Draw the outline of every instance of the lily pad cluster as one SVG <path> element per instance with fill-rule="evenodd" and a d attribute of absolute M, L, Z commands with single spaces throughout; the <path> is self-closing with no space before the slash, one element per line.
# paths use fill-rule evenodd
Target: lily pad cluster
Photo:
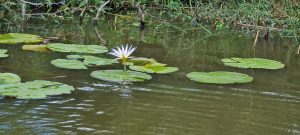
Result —
<path fill-rule="evenodd" d="M 8 50 L 4 49 L 0 49 L 0 58 L 8 57 L 8 54 L 6 54 Z"/>
<path fill-rule="evenodd" d="M 36 35 L 20 33 L 9 33 L 5 34 L 0 34 L 0 44 L 6 44 L 10 45 L 21 44 L 30 44 L 39 43 L 43 42 L 43 38 L 39 37 L 41 36 Z"/>
<path fill-rule="evenodd" d="M 93 56 L 85 55 L 69 55 L 68 54 L 67 59 L 60 59 L 52 60 L 51 63 L 53 65 L 56 67 L 60 68 L 69 69 L 88 69 L 89 66 L 101 66 L 114 64 L 119 62 L 115 61 L 117 60 L 112 59 L 102 58 Z"/>
<path fill-rule="evenodd" d="M 73 91 L 75 90 L 73 86 L 70 86 L 62 83 L 49 81 L 41 80 L 37 80 L 24 83 L 21 83 L 21 79 L 18 75 L 10 73 L 0 73 L 0 96 L 17 98 L 20 99 L 43 99 L 48 97 L 48 96 L 65 94 L 69 94 Z"/>
<path fill-rule="evenodd" d="M 245 83 L 252 82 L 254 78 L 245 74 L 233 72 L 219 71 L 215 71 L 217 72 L 192 72 L 186 75 L 189 78 L 194 81 L 200 82 L 203 83 L 226 84 L 243 83 Z M 234 57 L 232 58 L 226 58 L 221 60 L 224 64 L 224 65 L 232 67 L 241 68 L 266 69 L 272 69 L 272 70 L 284 68 L 284 64 L 278 61 L 266 59 L 258 58 L 238 58 Z"/>

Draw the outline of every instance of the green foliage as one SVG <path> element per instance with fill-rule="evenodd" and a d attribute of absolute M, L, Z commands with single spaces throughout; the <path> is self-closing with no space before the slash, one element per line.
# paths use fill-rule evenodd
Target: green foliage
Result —
<path fill-rule="evenodd" d="M 186 75 L 189 78 L 194 81 L 200 82 L 203 83 L 222 84 L 226 84 L 243 83 L 248 83 L 253 81 L 253 77 L 249 76 L 248 75 L 234 72 L 217 71 L 215 72 L 192 72 Z"/>

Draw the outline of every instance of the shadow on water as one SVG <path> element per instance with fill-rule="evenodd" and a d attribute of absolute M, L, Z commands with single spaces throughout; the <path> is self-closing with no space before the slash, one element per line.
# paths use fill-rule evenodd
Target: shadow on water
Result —
<path fill-rule="evenodd" d="M 23 32 L 37 34 L 47 38 L 57 36 L 62 37 L 57 42 L 85 44 L 104 44 L 110 48 L 124 44 L 131 44 L 138 47 L 134 55 L 153 58 L 163 63 L 180 68 L 178 72 L 166 75 L 154 75 L 151 81 L 125 86 L 93 79 L 88 75 L 93 70 L 114 68 L 115 70 L 121 66 L 99 67 L 84 71 L 75 71 L 56 68 L 49 63 L 52 59 L 63 58 L 67 55 L 54 52 L 43 53 L 23 51 L 20 46 L 0 46 L 8 49 L 10 57 L 5 59 L 1 59 L 0 71 L 16 73 L 21 76 L 24 82 L 39 79 L 57 81 L 76 86 L 76 91 L 69 95 L 55 96 L 45 100 L 12 100 L 0 99 L 0 134 L 8 133 L 15 134 L 141 134 L 270 134 L 300 134 L 300 84 L 300 61 L 299 56 L 295 54 L 295 48 L 291 39 L 273 37 L 269 40 L 259 39 L 256 46 L 253 50 L 253 35 L 225 30 L 221 31 L 215 31 L 213 35 L 199 29 L 192 29 L 187 34 L 167 27 L 157 28 L 150 26 L 142 30 L 127 24 L 114 24 L 110 22 L 101 22 L 96 25 L 86 25 L 80 26 L 77 22 L 59 25 L 32 21 L 24 26 Z M 194 71 L 214 71 L 216 70 L 233 71 L 247 74 L 256 77 L 253 83 L 238 85 L 210 85 L 193 82 L 184 77 L 188 73 Z M 237 69 L 223 66 L 220 59 L 234 56 L 239 57 L 254 57 L 271 59 L 281 61 L 287 65 L 284 69 L 275 71 L 261 70 Z M 20 32 L 16 26 L 1 31 L 6 32 Z M 112 57 L 104 54 L 103 57 Z"/>

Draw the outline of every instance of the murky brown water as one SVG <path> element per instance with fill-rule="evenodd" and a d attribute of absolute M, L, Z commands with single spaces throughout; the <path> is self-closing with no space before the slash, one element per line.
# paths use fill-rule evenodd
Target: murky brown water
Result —
<path fill-rule="evenodd" d="M 186 33 L 169 28 L 162 28 L 158 31 L 151 27 L 142 32 L 137 28 L 126 25 L 115 25 L 111 22 L 101 22 L 97 26 L 87 25 L 80 28 L 79 24 L 59 25 L 55 26 L 44 23 L 32 22 L 23 28 L 23 32 L 38 34 L 44 36 L 62 36 L 61 42 L 88 44 L 106 43 L 109 48 L 123 44 L 131 44 L 138 47 L 134 55 L 154 58 L 163 63 L 179 67 L 180 71 L 165 75 L 154 75 L 151 81 L 126 86 L 97 80 L 89 77 L 89 73 L 94 70 L 112 68 L 116 69 L 120 66 L 100 67 L 84 71 L 58 69 L 51 65 L 50 61 L 57 58 L 63 58 L 67 54 L 53 53 L 40 53 L 21 50 L 21 46 L 0 46 L 9 49 L 10 58 L 1 59 L 0 71 L 16 73 L 21 76 L 24 82 L 39 79 L 62 82 L 76 87 L 76 91 L 69 95 L 56 96 L 43 100 L 14 100 L 0 99 L 0 134 L 113 134 L 132 135 L 151 134 L 176 135 L 199 134 L 214 135 L 218 134 L 227 135 L 237 134 L 252 135 L 293 135 L 300 134 L 300 56 L 295 54 L 296 49 L 291 38 L 273 38 L 267 41 L 260 39 L 253 51 L 253 35 L 226 31 L 217 31 L 215 36 L 209 35 L 205 32 L 198 29 L 190 30 Z M 193 82 L 184 76 L 188 73 L 194 71 L 214 71 L 217 70 L 234 71 L 248 74 L 255 77 L 254 83 L 238 85 L 210 85 Z M 272 59 L 281 61 L 287 65 L 284 69 L 275 71 L 242 69 L 231 68 L 223 66 L 220 59 L 232 56 L 241 57 L 255 57 Z M 17 32 L 21 30 L 14 27 L 9 27 L 2 30 L 2 32 Z M 100 55 L 104 57 L 110 57 L 107 55 Z"/>

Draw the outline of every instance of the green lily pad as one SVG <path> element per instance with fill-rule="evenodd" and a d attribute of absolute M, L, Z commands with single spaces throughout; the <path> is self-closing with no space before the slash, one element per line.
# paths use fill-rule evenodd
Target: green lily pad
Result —
<path fill-rule="evenodd" d="M 20 99 L 42 99 L 47 98 L 47 96 L 55 95 L 68 94 L 75 90 L 74 87 L 61 83 L 48 81 L 40 80 L 37 80 L 29 82 L 23 83 L 10 84 L 0 85 L 0 96 L 9 97 L 14 97 Z"/>
<path fill-rule="evenodd" d="M 0 85 L 3 84 L 9 84 L 20 83 L 21 82 L 21 78 L 17 75 L 12 73 L 0 73 Z"/>
<path fill-rule="evenodd" d="M 8 57 L 8 54 L 5 53 L 9 50 L 4 49 L 0 49 L 0 58 Z"/>
<path fill-rule="evenodd" d="M 23 45 L 22 48 L 24 50 L 38 52 L 48 52 L 49 50 L 47 47 L 47 45 Z"/>
<path fill-rule="evenodd" d="M 150 73 L 165 74 L 175 72 L 179 70 L 177 67 L 169 67 L 161 66 L 157 66 L 150 64 L 152 65 L 138 66 L 130 66 L 128 67 L 132 70 L 143 72 Z"/>
<path fill-rule="evenodd" d="M 118 63 L 118 61 L 113 59 L 99 58 L 100 57 L 90 56 L 83 56 L 84 60 L 83 63 L 87 66 L 98 66 L 105 65 L 109 65 L 113 64 Z"/>
<path fill-rule="evenodd" d="M 138 58 L 133 58 L 128 60 L 126 63 L 126 65 L 139 65 L 140 66 L 153 63 L 157 63 L 157 61 L 155 59 L 151 58 L 137 57 Z"/>
<path fill-rule="evenodd" d="M 53 65 L 56 67 L 60 68 L 69 69 L 88 69 L 84 64 L 83 62 L 76 60 L 60 59 L 55 59 L 57 60 L 52 60 L 51 63 Z"/>
<path fill-rule="evenodd" d="M 243 83 L 248 83 L 253 81 L 253 77 L 249 76 L 245 74 L 233 72 L 217 71 L 215 72 L 192 72 L 186 75 L 189 78 L 194 81 L 205 83 L 220 84 L 226 84 Z"/>
<path fill-rule="evenodd" d="M 114 82 L 122 83 L 125 82 L 139 82 L 147 80 L 150 80 L 152 77 L 149 75 L 148 74 L 134 71 L 132 71 L 126 70 L 128 71 L 120 70 L 100 70 L 96 71 L 93 71 L 91 74 L 92 77 L 98 79 L 105 81 Z"/>
<path fill-rule="evenodd" d="M 67 59 L 74 60 L 84 60 L 84 56 L 82 55 L 67 55 L 67 57 L 66 55 Z"/>
<path fill-rule="evenodd" d="M 253 68 L 270 69 L 279 69 L 284 68 L 285 65 L 282 63 L 278 61 L 266 59 L 258 58 L 226 58 L 221 60 L 224 64 L 224 65 L 233 67 L 242 68 Z"/>
<path fill-rule="evenodd" d="M 105 46 L 97 45 L 86 45 L 70 44 L 56 43 L 52 43 L 47 45 L 48 49 L 53 50 L 51 51 L 61 52 L 65 52 L 72 53 L 70 52 L 79 53 L 84 53 L 97 54 L 104 53 L 108 52 L 108 50 Z"/>
<path fill-rule="evenodd" d="M 43 42 L 43 38 L 39 37 L 41 36 L 29 34 L 17 33 L 9 33 L 7 34 L 0 34 L 0 44 L 7 44 L 11 45 L 18 44 L 30 44 L 39 43 Z"/>

